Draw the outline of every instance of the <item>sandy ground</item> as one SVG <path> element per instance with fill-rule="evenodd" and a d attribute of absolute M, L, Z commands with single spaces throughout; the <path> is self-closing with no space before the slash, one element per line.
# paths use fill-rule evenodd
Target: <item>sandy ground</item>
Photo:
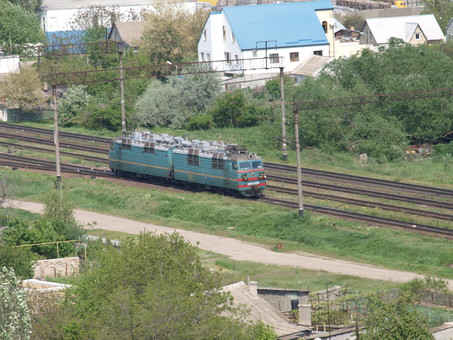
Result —
<path fill-rule="evenodd" d="M 96 228 L 115 231 L 137 234 L 145 230 L 158 233 L 171 233 L 176 230 L 188 241 L 202 249 L 211 251 L 225 255 L 237 261 L 249 261 L 267 264 L 291 266 L 314 270 L 323 270 L 332 273 L 397 282 L 405 282 L 417 277 L 423 277 L 414 273 L 384 269 L 372 266 L 317 256 L 306 253 L 288 253 L 274 252 L 261 246 L 230 238 L 216 236 L 178 229 L 159 226 L 87 211 L 81 210 L 75 210 L 76 219 L 86 227 L 89 223 L 97 222 Z M 42 204 L 19 201 L 9 201 L 7 205 L 37 213 L 41 213 L 43 209 Z M 453 280 L 448 280 L 449 287 L 453 291 Z"/>

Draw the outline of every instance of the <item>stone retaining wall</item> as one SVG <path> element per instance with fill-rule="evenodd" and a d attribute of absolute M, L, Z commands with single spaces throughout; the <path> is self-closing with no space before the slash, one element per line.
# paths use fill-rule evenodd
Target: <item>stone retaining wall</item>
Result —
<path fill-rule="evenodd" d="M 60 258 L 56 259 L 40 260 L 35 263 L 34 268 L 34 279 L 44 280 L 49 277 L 61 277 L 74 276 L 79 274 L 80 268 L 80 259 L 77 257 L 69 257 L 67 258 Z"/>

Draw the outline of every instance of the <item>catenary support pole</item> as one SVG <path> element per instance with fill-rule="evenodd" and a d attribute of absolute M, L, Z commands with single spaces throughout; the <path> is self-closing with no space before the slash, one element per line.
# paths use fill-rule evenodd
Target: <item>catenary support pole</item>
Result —
<path fill-rule="evenodd" d="M 299 216 L 303 216 L 304 211 L 303 206 L 303 197 L 302 182 L 301 159 L 300 152 L 299 129 L 298 112 L 297 108 L 294 108 L 294 121 L 295 135 L 296 151 L 297 169 L 297 173 L 298 195 L 298 202 Z"/>
<path fill-rule="evenodd" d="M 61 188 L 61 175 L 60 154 L 59 142 L 58 123 L 58 117 L 57 96 L 57 87 L 54 85 L 52 85 L 52 90 L 54 106 L 54 139 L 55 149 L 56 161 L 55 159 L 56 165 L 56 176 L 57 176 L 55 184 L 56 188 L 59 189 Z"/>
<path fill-rule="evenodd" d="M 126 131 L 126 116 L 125 109 L 124 88 L 124 77 L 123 62 L 124 44 L 120 43 L 118 46 L 119 60 L 120 83 L 121 108 L 122 132 L 124 135 Z"/>
<path fill-rule="evenodd" d="M 283 161 L 287 161 L 287 146 L 286 127 L 285 106 L 284 85 L 284 68 L 280 66 L 280 73 L 281 103 L 282 127 L 282 151 L 283 155 L 282 157 Z"/>

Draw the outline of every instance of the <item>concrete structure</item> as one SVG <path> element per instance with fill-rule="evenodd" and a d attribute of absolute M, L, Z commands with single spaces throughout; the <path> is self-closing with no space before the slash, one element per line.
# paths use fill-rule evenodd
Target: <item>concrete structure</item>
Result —
<path fill-rule="evenodd" d="M 444 41 L 444 36 L 433 14 L 428 15 L 409 16 L 399 17 L 379 18 L 367 19 L 363 29 L 363 33 L 360 38 L 360 42 L 364 44 L 370 44 L 376 47 L 383 46 L 388 46 L 389 39 L 393 37 L 394 38 L 400 39 L 407 43 L 414 45 Z"/>
<path fill-rule="evenodd" d="M 0 75 L 11 73 L 20 73 L 20 57 L 18 56 L 6 56 L 0 55 Z"/>
<path fill-rule="evenodd" d="M 249 319 L 255 321 L 260 321 L 273 327 L 279 337 L 291 334 L 293 338 L 302 337 L 311 333 L 311 328 L 301 324 L 292 323 L 282 314 L 282 310 L 274 305 L 280 303 L 286 311 L 291 311 L 291 298 L 296 297 L 304 297 L 301 301 L 308 301 L 308 292 L 293 290 L 267 289 L 269 288 L 262 289 L 258 288 L 256 281 L 250 281 L 248 285 L 244 282 L 240 282 L 223 287 L 223 290 L 231 293 L 234 298 L 233 303 L 237 305 L 241 304 L 250 309 Z M 311 324 L 311 319 L 309 320 L 303 320 L 305 324 Z M 303 315 L 308 317 L 312 314 L 305 313 L 306 309 L 304 309 Z M 305 302 L 303 309 L 306 305 L 310 306 Z M 273 301 L 272 304 L 269 300 Z"/>
<path fill-rule="evenodd" d="M 70 257 L 68 258 L 62 258 L 43 260 L 39 260 L 35 262 L 34 267 L 34 279 L 38 279 L 42 280 L 51 277 L 61 277 L 78 275 L 80 270 L 80 259 L 77 257 Z"/>
<path fill-rule="evenodd" d="M 442 325 L 431 329 L 432 334 L 436 340 L 449 340 L 453 339 L 453 322 L 447 322 Z"/>

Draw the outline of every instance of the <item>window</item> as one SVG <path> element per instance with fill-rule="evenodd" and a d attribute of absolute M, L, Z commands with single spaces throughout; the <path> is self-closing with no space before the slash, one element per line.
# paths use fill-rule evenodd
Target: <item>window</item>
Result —
<path fill-rule="evenodd" d="M 207 39 L 207 35 L 206 28 L 203 32 L 203 39 L 206 40 Z"/>
<path fill-rule="evenodd" d="M 210 61 L 211 60 L 210 53 L 208 53 L 206 54 L 207 58 L 207 61 Z"/>
<path fill-rule="evenodd" d="M 217 159 L 213 158 L 212 161 L 212 168 L 215 169 L 223 170 L 224 168 L 224 160 L 222 159 Z"/>
<path fill-rule="evenodd" d="M 236 64 L 239 64 L 239 56 L 237 55 L 235 55 L 235 60 Z"/>
<path fill-rule="evenodd" d="M 262 161 L 258 160 L 256 161 L 252 161 L 252 168 L 255 169 L 261 169 L 262 167 Z"/>
<path fill-rule="evenodd" d="M 232 42 L 235 42 L 235 36 L 233 32 L 231 32 L 231 38 Z"/>
<path fill-rule="evenodd" d="M 415 34 L 415 39 L 418 40 L 420 39 L 420 34 L 418 33 Z"/>
<path fill-rule="evenodd" d="M 316 55 L 322 56 L 323 55 L 323 51 L 321 50 L 316 50 L 318 51 L 314 51 L 313 54 Z"/>
<path fill-rule="evenodd" d="M 225 26 L 222 26 L 223 40 L 226 40 L 226 30 Z"/>
<path fill-rule="evenodd" d="M 126 150 L 131 150 L 131 147 L 130 140 L 124 139 L 122 139 L 121 146 L 121 148 L 124 148 Z"/>
<path fill-rule="evenodd" d="M 237 162 L 233 162 L 232 165 L 233 170 L 237 170 L 238 169 L 238 165 Z"/>
<path fill-rule="evenodd" d="M 203 52 L 201 52 L 201 61 L 205 61 L 205 57 Z"/>
<path fill-rule="evenodd" d="M 278 53 L 274 53 L 276 54 L 270 54 L 269 56 L 271 64 L 272 63 L 279 63 L 279 57 Z"/>
<path fill-rule="evenodd" d="M 239 163 L 239 169 L 250 169 L 251 167 L 251 163 L 247 161 L 245 162 L 243 162 Z"/>
<path fill-rule="evenodd" d="M 257 50 L 253 50 L 253 57 L 257 57 Z"/>
<path fill-rule="evenodd" d="M 188 165 L 197 166 L 199 166 L 199 157 L 200 156 L 196 155 L 189 154 L 188 157 Z"/>
<path fill-rule="evenodd" d="M 327 33 L 328 27 L 328 23 L 325 21 L 323 21 L 322 24 L 323 29 L 325 33 Z"/>
<path fill-rule="evenodd" d="M 226 60 L 229 64 L 230 60 L 230 53 L 228 52 L 224 52 L 225 61 Z"/>
<path fill-rule="evenodd" d="M 290 60 L 291 62 L 295 62 L 299 61 L 299 53 L 297 52 L 291 52 L 290 55 Z"/>

